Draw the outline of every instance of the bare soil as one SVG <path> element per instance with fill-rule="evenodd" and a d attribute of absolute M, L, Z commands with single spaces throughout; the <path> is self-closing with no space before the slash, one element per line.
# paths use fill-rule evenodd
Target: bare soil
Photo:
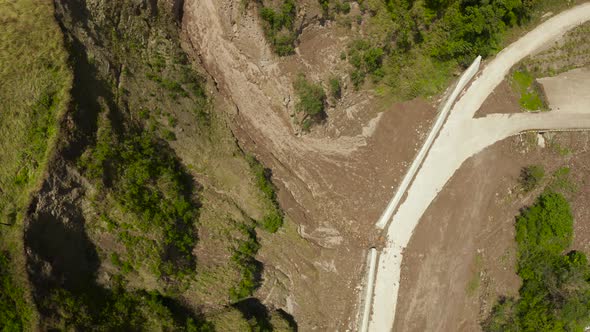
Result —
<path fill-rule="evenodd" d="M 509 114 L 518 113 L 522 112 L 518 102 L 520 97 L 507 80 L 504 80 L 500 85 L 496 87 L 492 93 L 486 99 L 479 110 L 475 114 L 475 118 L 484 117 L 490 114 L 498 113 Z"/>
<path fill-rule="evenodd" d="M 236 106 L 232 110 L 232 130 L 244 150 L 254 153 L 273 173 L 273 181 L 278 187 L 278 199 L 289 221 L 286 227 L 271 238 L 263 236 L 259 258 L 264 264 L 263 286 L 256 295 L 268 306 L 281 308 L 294 316 L 300 330 L 354 330 L 360 282 L 363 276 L 366 250 L 380 241 L 373 226 L 429 130 L 436 109 L 426 101 L 416 100 L 396 105 L 366 92 L 356 92 L 347 86 L 340 101 L 330 100 L 325 123 L 302 135 L 293 120 L 296 98 L 291 83 L 299 73 L 303 73 L 311 80 L 327 85 L 328 79 L 335 76 L 346 82 L 347 63 L 338 57 L 349 39 L 336 24 L 307 23 L 301 35 L 296 55 L 280 59 L 272 53 L 264 40 L 256 12 L 251 10 L 239 11 L 239 1 L 207 1 L 186 2 L 183 28 L 186 34 L 189 53 L 200 62 L 215 80 L 220 93 Z"/>
<path fill-rule="evenodd" d="M 590 197 L 590 187 L 584 182 L 590 174 L 590 142 L 588 133 L 564 133 L 560 134 L 545 134 L 546 148 L 538 147 L 536 134 L 527 134 L 509 138 L 490 147 L 468 160 L 448 183 L 429 208 L 417 228 L 404 254 L 400 294 L 394 331 L 481 331 L 480 322 L 486 318 L 499 296 L 516 296 L 521 282 L 515 272 L 516 250 L 514 239 L 514 219 L 520 209 L 532 203 L 539 194 L 543 186 L 527 194 L 523 193 L 517 182 L 521 168 L 531 164 L 543 165 L 546 171 L 545 186 L 551 179 L 551 175 L 556 169 L 566 166 L 571 169 L 570 181 L 574 184 L 575 192 L 565 191 L 572 205 L 575 220 L 574 241 L 573 248 L 590 253 L 590 243 L 589 208 L 586 203 Z"/>

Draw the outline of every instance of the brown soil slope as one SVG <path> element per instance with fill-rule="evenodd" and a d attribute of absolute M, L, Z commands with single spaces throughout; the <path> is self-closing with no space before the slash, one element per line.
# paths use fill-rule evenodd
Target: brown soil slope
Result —
<path fill-rule="evenodd" d="M 514 241 L 514 218 L 522 207 L 532 203 L 544 186 L 552 182 L 552 173 L 562 167 L 569 167 L 571 171 L 567 181 L 574 185 L 564 190 L 572 205 L 574 216 L 574 248 L 590 253 L 589 209 L 586 203 L 590 197 L 590 189 L 584 180 L 589 176 L 590 148 L 588 133 L 565 133 L 561 134 L 546 134 L 547 148 L 537 147 L 536 134 L 529 134 L 510 138 L 498 143 L 469 159 L 453 177 L 429 208 L 418 226 L 406 251 L 403 264 L 399 306 L 396 315 L 395 331 L 481 331 L 480 322 L 487 317 L 492 306 L 501 295 L 510 296 L 517 295 L 520 282 L 515 272 L 516 247 Z M 517 182 L 521 168 L 533 164 L 544 165 L 546 177 L 542 187 L 525 195 Z"/>
<path fill-rule="evenodd" d="M 286 58 L 277 58 L 266 43 L 254 8 L 244 10 L 239 1 L 226 0 L 218 1 L 205 0 L 185 2 L 183 28 L 194 57 L 201 61 L 209 74 L 214 78 L 221 93 L 230 97 L 236 109 L 232 127 L 242 146 L 254 152 L 273 172 L 273 177 L 279 188 L 279 201 L 287 214 L 298 226 L 297 231 L 300 236 L 314 244 L 314 255 L 300 255 L 297 247 L 289 251 L 289 241 L 272 250 L 275 254 L 264 262 L 294 284 L 287 299 L 277 299 L 300 323 L 301 330 L 313 329 L 328 330 L 353 328 L 358 292 L 355 288 L 364 272 L 363 267 L 366 250 L 377 243 L 373 226 L 428 129 L 430 120 L 434 117 L 434 108 L 421 100 L 386 107 L 383 101 L 365 94 L 345 90 L 344 97 L 334 109 L 329 109 L 327 122 L 321 127 L 315 127 L 310 134 L 301 135 L 292 118 L 296 97 L 291 84 L 298 72 L 304 72 L 308 77 L 326 79 L 340 66 L 346 66 L 338 58 L 345 45 L 346 37 L 338 35 L 337 28 L 310 22 L 303 29 L 297 54 Z M 314 44 L 318 47 L 317 52 L 308 52 Z M 262 293 L 272 293 L 272 289 L 263 289 Z M 378 115 L 383 108 L 388 111 Z"/>

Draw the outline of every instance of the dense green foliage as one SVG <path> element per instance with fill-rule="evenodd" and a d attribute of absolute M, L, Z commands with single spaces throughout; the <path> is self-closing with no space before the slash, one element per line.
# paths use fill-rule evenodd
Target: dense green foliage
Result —
<path fill-rule="evenodd" d="M 275 233 L 283 224 L 283 216 L 277 201 L 276 196 L 275 188 L 271 181 L 271 174 L 270 170 L 266 168 L 252 156 L 247 156 L 247 159 L 254 174 L 257 186 L 268 200 L 270 204 L 260 224 L 267 232 Z"/>
<path fill-rule="evenodd" d="M 24 290 L 16 284 L 13 279 L 10 272 L 10 262 L 8 254 L 0 251 L 0 331 L 21 331 L 28 326 L 31 313 L 24 299 Z"/>
<path fill-rule="evenodd" d="M 526 193 L 534 189 L 540 182 L 543 178 L 545 174 L 544 168 L 539 165 L 531 165 L 521 169 L 521 173 L 520 175 L 519 182 Z"/>
<path fill-rule="evenodd" d="M 484 326 L 487 331 L 583 331 L 590 322 L 590 268 L 586 257 L 582 252 L 571 251 L 565 255 L 562 254 L 571 244 L 573 233 L 573 220 L 569 204 L 561 194 L 548 192 L 541 195 L 535 204 L 522 212 L 516 219 L 516 239 L 518 246 L 518 274 L 523 281 L 519 299 L 504 299 L 494 307 L 492 314 Z"/>
<path fill-rule="evenodd" d="M 374 1 L 366 0 L 361 2 L 361 9 L 366 9 L 369 15 L 367 29 L 370 37 L 362 40 L 369 40 L 370 46 L 364 47 L 365 51 L 373 49 L 373 58 L 384 60 L 375 62 L 375 67 L 364 69 L 362 65 L 363 55 L 348 58 L 354 68 L 351 75 L 354 85 L 359 87 L 363 80 L 365 74 L 371 74 L 375 80 L 380 80 L 385 87 L 389 87 L 391 93 L 404 99 L 418 96 L 433 95 L 445 88 L 458 66 L 467 66 L 479 55 L 488 56 L 498 51 L 502 46 L 505 36 L 510 28 L 523 24 L 529 20 L 538 1 L 534 0 L 429 0 L 425 1 L 407 0 L 392 0 Z M 352 43 L 349 48 L 350 52 L 357 52 L 359 45 Z"/>
<path fill-rule="evenodd" d="M 294 0 L 283 0 L 279 9 L 273 9 L 272 7 L 266 6 L 260 2 L 259 15 L 264 22 L 263 26 L 267 39 L 271 44 L 276 53 L 281 56 L 292 54 L 294 51 L 294 46 L 297 36 L 295 29 L 295 20 L 297 8 Z"/>
<path fill-rule="evenodd" d="M 87 331 L 135 331 L 158 330 L 200 332 L 214 331 L 213 326 L 201 318 L 192 316 L 176 302 L 155 292 L 148 292 L 142 291 L 128 292 L 118 285 L 113 291 L 96 287 L 91 287 L 76 295 L 72 292 L 64 289 L 55 289 L 45 300 L 47 308 L 60 303 L 60 321 L 61 329 L 66 330 L 73 329 Z"/>
<path fill-rule="evenodd" d="M 363 82 L 367 74 L 372 74 L 377 78 L 383 77 L 384 73 L 382 68 L 381 68 L 384 55 L 383 49 L 379 47 L 372 47 L 369 41 L 362 39 L 364 40 L 357 40 L 352 43 L 349 49 L 348 58 L 350 64 L 352 64 L 355 69 L 351 74 L 351 80 L 355 88 L 358 89 Z"/>
<path fill-rule="evenodd" d="M 326 94 L 322 86 L 308 81 L 307 80 L 304 75 L 299 75 L 294 84 L 295 91 L 297 94 L 297 102 L 295 106 L 297 112 L 301 112 L 304 113 L 304 117 L 302 121 L 303 127 L 307 131 L 313 122 L 322 120 L 324 118 L 325 114 L 324 110 L 326 101 Z"/>
<path fill-rule="evenodd" d="M 98 185 L 112 188 L 115 198 L 125 210 L 135 215 L 136 222 L 119 226 L 117 222 L 113 222 L 119 233 L 119 239 L 127 247 L 129 252 L 134 252 L 134 248 L 142 238 L 142 234 L 162 234 L 162 243 L 157 245 L 160 264 L 156 268 L 159 274 L 168 275 L 190 270 L 194 260 L 192 249 L 195 244 L 194 223 L 197 217 L 197 210 L 192 191 L 192 180 L 185 172 L 172 153 L 162 142 L 158 142 L 149 132 L 140 132 L 119 142 L 112 134 L 110 127 L 100 130 L 95 148 L 81 158 L 81 164 L 90 178 L 99 180 Z"/>
<path fill-rule="evenodd" d="M 538 84 L 533 76 L 526 70 L 522 69 L 523 70 L 517 70 L 513 72 L 513 84 L 521 96 L 519 102 L 520 106 L 525 110 L 534 111 L 546 110 L 547 108 L 542 98 L 541 99 L 542 92 Z"/>

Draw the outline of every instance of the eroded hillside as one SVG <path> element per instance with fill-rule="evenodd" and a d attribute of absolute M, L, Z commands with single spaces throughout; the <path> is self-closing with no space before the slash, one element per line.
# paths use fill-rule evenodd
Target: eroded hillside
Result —
<path fill-rule="evenodd" d="M 29 283 L 20 268 L 8 269 L 21 286 L 22 292 L 32 294 L 34 307 L 18 303 L 14 323 L 36 330 L 64 329 L 87 330 L 137 329 L 178 330 L 240 330 L 257 328 L 292 331 L 296 325 L 289 315 L 275 307 L 263 305 L 252 295 L 262 282 L 263 265 L 256 259 L 261 237 L 270 237 L 282 226 L 283 216 L 277 204 L 269 175 L 254 157 L 246 155 L 238 146 L 226 123 L 226 113 L 216 111 L 225 105 L 197 64 L 190 62 L 182 50 L 177 25 L 178 4 L 159 2 L 66 1 L 55 4 L 56 24 L 53 20 L 54 8 L 47 4 L 37 11 L 26 12 L 23 4 L 5 3 L 1 8 L 10 14 L 14 11 L 20 20 L 37 21 L 40 29 L 60 29 L 55 47 L 69 53 L 69 65 L 62 76 L 52 75 L 53 81 L 68 86 L 68 70 L 74 78 L 69 97 L 61 97 L 59 89 L 52 86 L 49 101 L 40 100 L 39 112 L 56 109 L 54 117 L 47 120 L 51 126 L 49 142 L 58 142 L 43 161 L 44 146 L 39 148 L 37 163 L 46 175 L 24 214 L 24 256 Z M 17 186 L 25 171 L 21 167 L 13 181 Z M 19 244 L 15 244 L 14 255 L 19 262 Z M 12 228 L 15 232 L 21 223 L 19 219 Z M 55 68 L 56 63 L 51 60 L 46 65 Z M 14 214 L 24 210 L 16 205 Z M 39 178 L 31 177 L 32 187 Z"/>
<path fill-rule="evenodd" d="M 475 54 L 491 55 L 545 8 L 559 9 L 566 6 L 538 1 L 515 1 L 506 9 L 499 0 L 476 4 L 459 0 L 436 4 L 422 1 L 271 0 L 124 0 L 0 1 L 0 21 L 9 33 L 0 36 L 0 96 L 6 101 L 0 114 L 1 150 L 0 186 L 1 237 L 0 276 L 3 283 L 0 320 L 13 323 L 16 329 L 244 331 L 355 330 L 367 248 L 385 243 L 373 226 L 427 132 L 446 89 Z M 468 22 L 472 11 L 494 23 L 484 29 Z"/>

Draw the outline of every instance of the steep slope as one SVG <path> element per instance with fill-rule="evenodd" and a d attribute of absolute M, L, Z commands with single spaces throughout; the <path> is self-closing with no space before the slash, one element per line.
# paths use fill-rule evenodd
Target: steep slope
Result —
<path fill-rule="evenodd" d="M 264 168 L 239 148 L 227 126 L 224 100 L 216 96 L 215 88 L 182 51 L 177 24 L 180 3 L 161 1 L 97 1 L 56 1 L 55 14 L 63 35 L 53 20 L 54 10 L 52 5 L 0 3 L 3 22 L 14 25 L 14 40 L 6 40 L 12 47 L 27 27 L 39 32 L 14 49 L 2 48 L 2 74 L 34 87 L 30 96 L 3 87 L 1 93 L 9 105 L 0 122 L 15 139 L 4 139 L 6 160 L 17 160 L 2 178 L 2 222 L 15 225 L 3 228 L 2 243 L 7 243 L 11 259 L 0 259 L 1 280 L 24 285 L 0 299 L 15 308 L 1 317 L 14 316 L 15 323 L 37 330 L 65 329 L 86 330 L 138 329 L 175 330 L 242 330 L 247 329 L 294 330 L 294 321 L 284 312 L 263 304 L 251 295 L 262 283 L 263 265 L 256 259 L 260 236 L 269 237 L 282 225 L 282 214 L 274 199 L 274 189 Z M 25 42 L 47 49 L 30 75 L 20 66 L 8 66 L 5 60 L 30 47 Z M 42 183 L 26 211 L 26 192 L 42 179 Z M 25 120 L 27 108 L 41 119 L 15 126 Z M 18 161 L 18 151 L 33 151 L 28 159 Z M 30 288 L 24 276 L 25 258 Z M 68 50 L 71 69 L 65 65 Z M 47 143 L 51 146 L 58 142 L 47 155 Z M 33 304 L 26 302 L 30 290 Z M 44 179 L 37 175 L 46 168 Z"/>

